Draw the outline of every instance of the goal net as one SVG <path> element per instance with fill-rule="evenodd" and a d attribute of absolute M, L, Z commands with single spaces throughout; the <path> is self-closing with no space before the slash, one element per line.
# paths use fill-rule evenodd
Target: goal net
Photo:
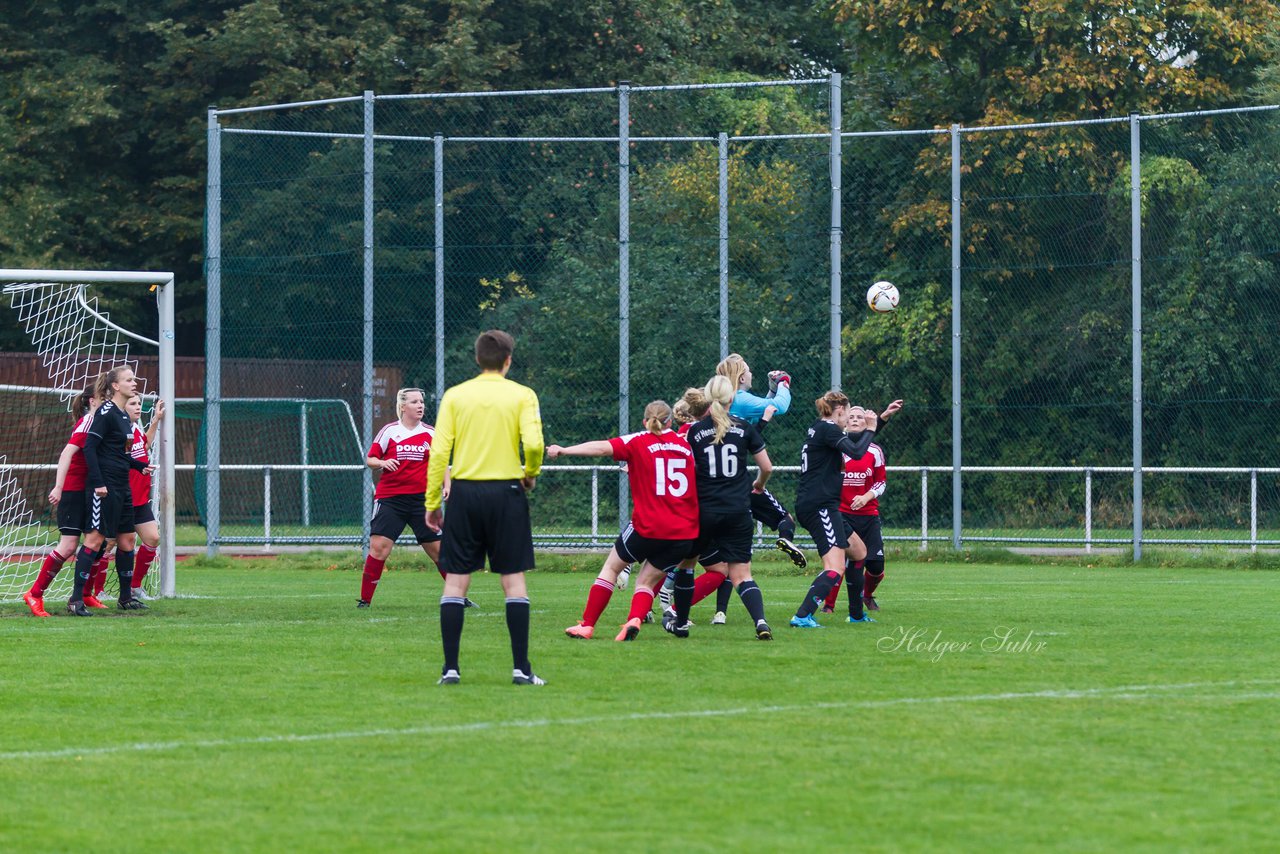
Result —
<path fill-rule="evenodd" d="M 47 498 L 55 480 L 58 457 L 74 426 L 71 408 L 75 397 L 103 371 L 125 364 L 138 374 L 146 424 L 158 396 L 166 398 L 169 411 L 173 412 L 173 276 L 167 273 L 24 270 L 0 270 L 4 296 L 29 340 L 30 351 L 0 354 L 0 601 L 16 601 L 31 587 L 44 557 L 58 541 L 55 513 Z M 150 454 L 157 468 L 153 480 L 153 502 L 160 528 L 161 542 L 155 565 L 144 581 L 150 593 L 174 594 L 173 451 L 171 419 L 163 420 Z M 92 290 L 99 285 L 142 285 L 125 299 L 141 300 L 148 286 L 156 291 L 160 333 L 155 339 L 140 335 L 115 323 Z M 73 578 L 68 563 L 45 595 L 56 598 L 67 595 Z"/>

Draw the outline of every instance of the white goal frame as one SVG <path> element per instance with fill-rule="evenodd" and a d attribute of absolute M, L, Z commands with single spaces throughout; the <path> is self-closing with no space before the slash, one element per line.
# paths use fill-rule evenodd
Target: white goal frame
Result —
<path fill-rule="evenodd" d="M 159 398 L 164 400 L 168 417 L 160 421 L 158 462 L 156 472 L 157 514 L 160 530 L 160 547 L 157 554 L 160 578 L 160 595 L 169 599 L 176 595 L 175 502 L 175 348 L 174 273 L 163 272 L 10 269 L 0 269 L 0 284 L 30 284 L 36 286 L 58 284 L 85 286 L 95 284 L 127 284 L 144 285 L 155 288 L 159 318 L 159 336 L 154 340 L 124 329 L 96 312 L 81 298 L 82 310 L 121 334 L 157 347 L 159 356 Z"/>

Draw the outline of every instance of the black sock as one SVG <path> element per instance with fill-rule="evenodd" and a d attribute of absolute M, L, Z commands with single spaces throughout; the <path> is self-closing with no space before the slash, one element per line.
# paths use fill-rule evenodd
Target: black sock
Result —
<path fill-rule="evenodd" d="M 120 586 L 119 601 L 128 601 L 131 597 L 131 581 L 134 567 L 135 551 L 116 550 L 115 563 Z"/>
<path fill-rule="evenodd" d="M 748 611 L 753 623 L 757 623 L 765 619 L 765 615 L 762 592 L 754 580 L 748 579 L 739 584 L 737 590 L 739 596 Z"/>
<path fill-rule="evenodd" d="M 716 605 L 716 612 L 726 612 L 733 590 L 733 583 L 727 579 L 717 588 Z"/>
<path fill-rule="evenodd" d="M 837 572 L 823 570 L 814 580 L 803 602 L 796 612 L 797 617 L 810 617 L 824 602 L 828 594 L 840 576 Z"/>
<path fill-rule="evenodd" d="M 532 675 L 532 669 L 528 657 L 528 646 L 530 615 L 530 604 L 527 598 L 520 597 L 505 599 L 507 625 L 509 633 L 514 667 L 527 675 Z"/>
<path fill-rule="evenodd" d="M 465 611 L 465 597 L 442 597 L 440 608 L 441 633 L 444 656 L 444 664 L 443 671 L 458 670 L 458 663 L 461 637 L 463 628 Z"/>
<path fill-rule="evenodd" d="M 675 573 L 675 584 L 673 592 L 673 602 L 676 613 L 676 625 L 681 626 L 687 623 L 692 604 L 694 592 L 694 570 L 690 569 L 677 569 Z"/>
<path fill-rule="evenodd" d="M 780 537 L 794 541 L 796 534 L 796 526 L 794 520 L 788 516 L 779 522 L 777 529 Z"/>
<path fill-rule="evenodd" d="M 85 546 L 81 546 L 76 555 L 73 591 L 70 601 L 74 602 L 83 600 L 85 586 L 88 584 L 94 563 L 98 560 L 99 552 L 90 550 Z"/>
<path fill-rule="evenodd" d="M 863 616 L 862 588 L 863 582 L 863 570 L 859 564 L 861 562 L 846 561 L 846 587 L 848 594 L 848 608 L 850 617 L 860 620 Z"/>

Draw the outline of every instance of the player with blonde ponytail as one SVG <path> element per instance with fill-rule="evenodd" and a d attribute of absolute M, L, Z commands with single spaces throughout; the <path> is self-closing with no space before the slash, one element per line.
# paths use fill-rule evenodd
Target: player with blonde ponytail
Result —
<path fill-rule="evenodd" d="M 785 371 L 775 370 L 768 374 L 769 388 L 768 397 L 755 396 L 750 390 L 753 378 L 750 366 L 740 354 L 731 353 L 717 365 L 716 374 L 727 379 L 734 392 L 729 414 L 754 424 L 762 433 L 774 414 L 785 415 L 791 406 L 791 378 Z M 776 547 L 787 555 L 796 566 L 803 568 L 808 564 L 805 555 L 794 543 L 796 528 L 795 520 L 775 496 L 766 490 L 751 495 L 752 516 L 769 528 L 778 531 Z M 724 621 L 723 608 L 718 607 L 713 623 L 721 625 Z M 721 604 L 727 603 L 729 590 L 725 589 L 720 596 Z"/>
<path fill-rule="evenodd" d="M 632 520 L 620 534 L 590 591 L 581 621 L 565 630 L 570 637 L 591 639 L 596 624 L 612 596 L 619 573 L 627 563 L 643 563 L 627 619 L 615 640 L 633 641 L 653 604 L 653 589 L 661 575 L 693 553 L 698 533 L 698 508 L 695 467 L 689 443 L 671 429 L 672 409 L 666 402 L 657 399 L 646 406 L 643 416 L 644 431 L 605 440 L 590 441 L 566 447 L 554 444 L 547 446 L 547 457 L 552 460 L 564 456 L 598 457 L 607 456 L 626 464 L 633 504 Z"/>
<path fill-rule="evenodd" d="M 757 639 L 772 640 L 772 632 L 765 619 L 763 596 L 751 576 L 751 550 L 754 531 L 750 498 L 753 492 L 762 492 L 773 468 L 760 432 L 747 421 L 728 414 L 736 391 L 728 378 L 717 374 L 708 381 L 703 394 L 710 403 L 706 416 L 691 426 L 687 436 L 696 462 L 700 533 L 696 551 L 706 571 L 694 582 L 691 562 L 686 562 L 676 571 L 674 611 L 664 614 L 664 628 L 678 636 L 687 636 L 689 629 L 688 615 L 691 605 L 717 589 L 728 579 L 736 588 L 753 621 Z M 759 467 L 759 475 L 753 482 L 747 471 L 749 457 Z"/>
<path fill-rule="evenodd" d="M 387 424 L 378 432 L 366 455 L 366 465 L 379 475 L 374 496 L 374 511 L 370 526 L 369 550 L 364 563 L 357 609 L 370 607 L 395 543 L 406 527 L 410 527 L 418 543 L 435 565 L 442 578 L 447 576 L 440 566 L 441 534 L 426 523 L 424 505 L 431 450 L 435 437 L 435 427 L 424 422 L 425 394 L 421 388 L 401 388 L 396 395 L 396 420 Z M 446 498 L 449 488 L 447 472 L 444 490 Z M 474 607 L 474 603 L 466 599 L 467 607 Z"/>

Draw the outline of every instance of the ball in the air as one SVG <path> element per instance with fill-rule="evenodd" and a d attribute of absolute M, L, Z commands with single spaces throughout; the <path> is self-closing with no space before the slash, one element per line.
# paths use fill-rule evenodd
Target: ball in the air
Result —
<path fill-rule="evenodd" d="M 900 295 L 896 286 L 887 281 L 879 281 L 870 287 L 867 293 L 867 304 L 873 312 L 886 313 L 894 311 L 899 303 Z"/>

